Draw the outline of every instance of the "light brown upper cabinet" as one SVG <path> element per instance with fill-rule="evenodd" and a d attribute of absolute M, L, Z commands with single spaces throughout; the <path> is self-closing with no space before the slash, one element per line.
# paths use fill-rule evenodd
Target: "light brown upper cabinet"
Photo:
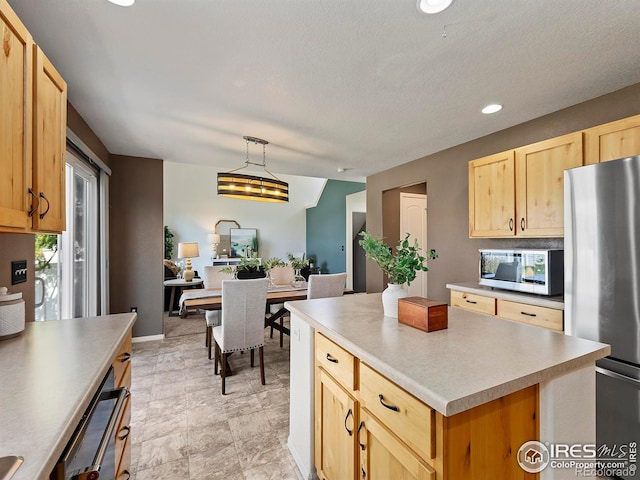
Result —
<path fill-rule="evenodd" d="M 579 132 L 547 140 L 509 151 L 474 160 L 469 163 L 469 227 L 470 237 L 486 238 L 507 237 L 563 237 L 563 170 L 582 165 L 583 159 L 582 144 L 582 133 Z"/>
<path fill-rule="evenodd" d="M 66 211 L 65 206 L 65 171 L 67 85 L 37 45 L 34 50 L 35 64 L 35 92 L 33 162 L 33 190 L 38 194 L 39 208 L 33 215 L 33 229 L 38 231 L 59 232 L 65 230 Z"/>
<path fill-rule="evenodd" d="M 515 235 L 515 182 L 514 151 L 508 151 L 471 161 L 469 165 L 469 231 L 471 237 L 510 237 Z"/>
<path fill-rule="evenodd" d="M 577 132 L 516 149 L 515 153 L 516 163 L 516 212 L 517 216 L 516 235 L 522 237 L 562 237 L 564 233 L 563 223 L 564 215 L 564 170 L 583 165 L 582 132 Z"/>
<path fill-rule="evenodd" d="M 31 200 L 28 191 L 31 186 L 31 146 L 32 66 L 33 44 L 32 37 L 5 0 L 0 0 L 0 38 L 2 42 L 0 53 L 0 225 L 0 231 L 25 232 L 31 225 L 29 213 Z"/>
<path fill-rule="evenodd" d="M 608 161 L 635 155 L 640 155 L 640 115 L 636 115 L 622 120 L 612 122 L 585 130 L 585 164 L 591 164 Z"/>
<path fill-rule="evenodd" d="M 41 231 L 58 233 L 65 229 L 65 174 L 67 85 L 34 42 L 28 31 L 5 0 L 0 0 L 0 38 L 3 46 L 0 52 L 0 163 L 0 232 L 28 233 Z"/>

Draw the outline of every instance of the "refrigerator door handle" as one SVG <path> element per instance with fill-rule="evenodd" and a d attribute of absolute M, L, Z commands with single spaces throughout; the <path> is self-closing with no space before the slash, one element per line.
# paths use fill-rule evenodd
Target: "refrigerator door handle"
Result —
<path fill-rule="evenodd" d="M 633 385 L 637 388 L 640 388 L 640 380 L 632 378 L 622 374 L 596 366 L 595 370 L 597 372 L 610 377 L 616 379 L 624 381 Z"/>

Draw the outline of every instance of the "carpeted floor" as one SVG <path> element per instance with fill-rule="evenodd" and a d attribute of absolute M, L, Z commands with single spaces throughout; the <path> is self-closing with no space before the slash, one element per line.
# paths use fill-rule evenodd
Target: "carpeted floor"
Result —
<path fill-rule="evenodd" d="M 198 314 L 190 314 L 187 318 L 183 319 L 178 316 L 169 317 L 168 312 L 164 312 L 164 332 L 165 338 L 170 338 L 195 334 L 202 334 L 204 340 L 205 326 L 204 313 Z"/>

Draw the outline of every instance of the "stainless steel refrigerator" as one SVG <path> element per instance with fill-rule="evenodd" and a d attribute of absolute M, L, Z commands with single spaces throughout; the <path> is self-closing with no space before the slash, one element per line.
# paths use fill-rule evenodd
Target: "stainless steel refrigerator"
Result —
<path fill-rule="evenodd" d="M 596 431 L 598 445 L 619 445 L 640 441 L 640 155 L 598 164 L 581 167 L 565 171 L 564 181 L 565 193 L 565 329 L 568 334 L 610 344 L 612 349 L 610 356 L 598 362 L 596 384 L 597 395 L 596 402 L 597 414 Z"/>

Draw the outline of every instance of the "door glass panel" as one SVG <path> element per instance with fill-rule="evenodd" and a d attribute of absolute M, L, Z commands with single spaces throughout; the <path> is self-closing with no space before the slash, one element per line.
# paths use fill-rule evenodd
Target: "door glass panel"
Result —
<path fill-rule="evenodd" d="M 35 276 L 35 320 L 40 321 L 50 319 L 58 319 L 60 314 L 60 308 L 59 287 L 60 277 L 59 250 L 60 240 L 59 235 L 49 234 L 37 234 L 35 240 L 36 275 Z"/>
<path fill-rule="evenodd" d="M 89 267 L 87 255 L 88 245 L 88 238 L 87 211 L 89 203 L 87 197 L 89 181 L 75 171 L 73 180 L 74 184 L 73 237 L 73 301 L 72 316 L 76 318 L 89 315 L 88 295 L 89 273 L 88 271 Z"/>

